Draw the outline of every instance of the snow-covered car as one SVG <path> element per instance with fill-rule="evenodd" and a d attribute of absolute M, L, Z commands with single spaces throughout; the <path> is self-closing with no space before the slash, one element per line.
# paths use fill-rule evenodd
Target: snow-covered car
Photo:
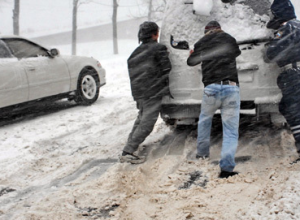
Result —
<path fill-rule="evenodd" d="M 58 49 L 48 49 L 27 39 L 16 36 L 0 37 L 0 108 L 4 109 L 16 106 L 21 107 L 29 104 L 33 104 L 37 101 L 48 99 L 55 100 L 66 98 L 70 100 L 74 100 L 78 103 L 85 105 L 89 105 L 95 102 L 98 98 L 100 87 L 106 84 L 105 69 L 101 67 L 100 62 L 90 57 L 76 56 L 66 56 L 60 55 Z"/>
<path fill-rule="evenodd" d="M 180 0 L 178 1 L 168 1 L 162 24 L 160 42 L 167 45 L 170 55 L 170 59 L 172 63 L 172 70 L 169 77 L 170 89 L 174 98 L 164 97 L 161 115 L 164 120 L 167 124 L 193 124 L 197 122 L 199 116 L 202 96 L 204 87 L 202 81 L 201 65 L 194 67 L 187 66 L 187 59 L 189 56 L 189 50 L 193 49 L 193 45 L 204 36 L 204 31 L 205 27 L 209 21 L 215 20 L 219 22 L 223 30 L 236 38 L 240 46 L 242 53 L 237 59 L 237 63 L 239 78 L 241 97 L 241 112 L 249 114 L 266 115 L 270 116 L 272 122 L 280 124 L 285 121 L 283 117 L 278 110 L 278 103 L 281 98 L 281 92 L 277 85 L 276 80 L 280 70 L 276 64 L 268 64 L 263 61 L 263 51 L 265 43 L 250 41 L 253 39 L 267 39 L 273 36 L 273 32 L 266 28 L 266 24 L 269 20 L 270 4 L 270 0 L 224 1 L 232 3 L 226 4 L 219 0 Z"/>

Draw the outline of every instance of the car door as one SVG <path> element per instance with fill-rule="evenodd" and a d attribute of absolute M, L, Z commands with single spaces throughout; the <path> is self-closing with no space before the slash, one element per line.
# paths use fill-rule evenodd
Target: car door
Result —
<path fill-rule="evenodd" d="M 34 43 L 24 39 L 20 38 L 13 39 L 6 39 L 5 41 L 12 51 L 14 55 L 20 59 L 20 61 L 24 67 L 27 75 L 29 86 L 29 100 L 33 100 L 68 92 L 70 89 L 70 76 L 69 71 L 66 64 L 64 60 L 58 56 L 51 57 L 46 49 Z"/>
<path fill-rule="evenodd" d="M 11 54 L 11 52 L 5 43 L 0 39 L 0 108 L 5 107 L 16 104 L 22 103 L 28 101 L 28 92 L 29 94 L 28 86 L 28 82 L 27 78 L 26 73 L 19 60 Z"/>

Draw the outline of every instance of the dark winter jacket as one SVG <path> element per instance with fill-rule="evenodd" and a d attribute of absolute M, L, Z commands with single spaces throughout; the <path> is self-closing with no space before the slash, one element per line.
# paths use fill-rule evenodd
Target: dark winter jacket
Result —
<path fill-rule="evenodd" d="M 296 18 L 295 11 L 293 6 L 290 0 L 274 0 L 271 6 L 271 10 L 274 16 L 280 18 L 284 19 L 287 21 Z"/>
<path fill-rule="evenodd" d="M 281 26 L 275 34 L 275 38 L 271 41 L 268 48 L 267 47 L 266 55 L 269 60 L 269 62 L 277 62 L 277 64 L 281 67 L 294 62 L 299 62 L 300 60 L 300 21 L 294 20 L 290 20 L 292 21 L 289 21 L 285 24 Z M 268 60 L 264 61 L 268 62 Z"/>
<path fill-rule="evenodd" d="M 171 70 L 171 65 L 170 61 L 168 57 L 167 47 L 153 40 L 148 41 L 150 42 L 143 43 L 137 48 L 134 51 L 131 55 L 128 60 L 128 67 L 131 84 L 132 95 L 135 100 L 152 98 L 153 97 L 161 97 L 165 95 L 169 95 L 170 93 L 168 82 L 169 73 Z"/>
<path fill-rule="evenodd" d="M 210 32 L 198 41 L 194 46 L 194 51 L 187 60 L 187 64 L 190 66 L 194 66 L 202 62 L 202 73 L 203 77 L 202 80 L 205 86 L 210 84 L 227 80 L 233 81 L 239 84 L 236 65 L 236 57 L 240 55 L 241 52 L 236 42 L 235 38 L 226 33 L 221 30 L 216 30 Z"/>
<path fill-rule="evenodd" d="M 274 0 L 274 1 L 271 6 L 271 11 L 273 15 L 273 17 L 267 24 L 267 28 L 273 29 L 276 30 L 279 28 L 282 23 L 293 19 L 297 17 L 296 16 L 294 8 L 290 0 Z"/>

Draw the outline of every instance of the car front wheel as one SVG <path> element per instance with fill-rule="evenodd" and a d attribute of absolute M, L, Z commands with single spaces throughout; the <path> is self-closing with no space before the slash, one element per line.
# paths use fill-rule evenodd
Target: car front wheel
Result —
<path fill-rule="evenodd" d="M 83 105 L 89 105 L 93 103 L 98 99 L 99 93 L 99 81 L 97 76 L 95 72 L 91 70 L 84 70 L 80 75 L 78 81 L 76 98 L 75 99 L 76 102 Z"/>

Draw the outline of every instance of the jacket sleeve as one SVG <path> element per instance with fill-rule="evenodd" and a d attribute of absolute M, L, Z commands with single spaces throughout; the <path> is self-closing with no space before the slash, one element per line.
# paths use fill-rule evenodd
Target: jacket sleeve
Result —
<path fill-rule="evenodd" d="M 200 46 L 201 45 L 195 44 L 193 53 L 191 53 L 187 60 L 187 65 L 190 66 L 195 66 L 201 63 L 202 62 L 201 55 L 201 50 Z"/>
<path fill-rule="evenodd" d="M 164 77 L 166 74 L 168 77 L 169 72 L 171 71 L 172 67 L 169 57 L 169 53 L 166 46 L 164 45 L 163 45 L 158 49 L 157 59 L 159 63 L 160 73 L 161 73 L 161 77 Z"/>
<path fill-rule="evenodd" d="M 227 34 L 226 34 L 222 40 L 212 53 L 213 60 L 214 59 L 230 59 L 230 60 L 234 59 L 240 55 L 241 53 L 241 52 L 235 38 Z"/>
<path fill-rule="evenodd" d="M 194 49 L 193 53 L 191 53 L 187 60 L 187 65 L 190 66 L 195 66 L 199 64 L 203 61 L 203 54 L 202 39 L 201 39 L 194 45 Z"/>
<path fill-rule="evenodd" d="M 190 56 L 187 61 L 188 66 L 194 66 L 201 63 L 201 62 L 206 61 L 221 59 L 229 59 L 231 60 L 235 58 L 241 54 L 241 52 L 237 44 L 236 40 L 232 37 L 230 35 L 226 34 L 227 35 L 222 35 L 222 39 L 215 41 L 207 41 L 211 44 L 209 45 L 204 45 L 201 41 L 195 44 L 194 51 Z"/>
<path fill-rule="evenodd" d="M 155 95 L 159 96 L 161 95 L 163 96 L 168 95 L 172 98 L 173 97 L 170 92 L 169 85 L 169 74 L 172 68 L 172 66 L 169 57 L 169 53 L 166 46 L 160 44 L 157 52 L 156 53 L 156 59 L 158 63 L 158 74 L 159 74 L 155 85 L 152 86 L 159 88 L 160 88 L 157 94 Z"/>
<path fill-rule="evenodd" d="M 270 42 L 266 51 L 265 57 L 266 57 L 265 61 L 274 62 L 280 61 L 283 58 L 289 53 L 290 49 L 293 49 L 293 47 L 291 43 L 291 39 L 293 36 L 291 29 L 292 28 L 288 25 L 286 25 L 286 26 L 278 30 L 275 34 L 275 35 L 274 39 Z"/>
<path fill-rule="evenodd" d="M 231 37 L 229 38 L 231 38 L 230 43 L 231 44 L 230 49 L 227 53 L 229 53 L 225 55 L 228 56 L 232 58 L 235 58 L 239 56 L 240 54 L 241 56 L 241 50 L 240 50 L 235 38 Z"/>

